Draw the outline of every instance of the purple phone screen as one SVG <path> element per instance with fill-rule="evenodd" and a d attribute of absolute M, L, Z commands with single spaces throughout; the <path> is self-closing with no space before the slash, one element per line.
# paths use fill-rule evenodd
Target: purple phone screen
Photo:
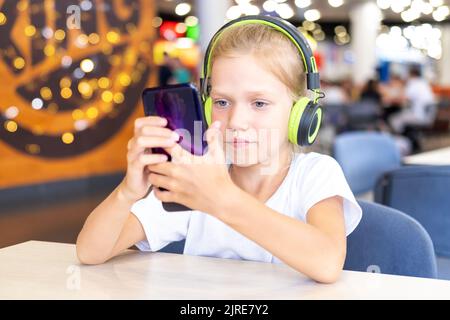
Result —
<path fill-rule="evenodd" d="M 162 87 L 145 89 L 143 96 L 144 107 L 146 115 L 157 115 L 167 119 L 167 127 L 177 132 L 180 136 L 179 144 L 186 150 L 196 155 L 203 155 L 207 146 L 206 140 L 204 142 L 203 136 L 206 129 L 204 123 L 202 105 L 200 102 L 198 94 L 194 86 L 189 84 L 181 84 Z M 167 154 L 163 148 L 154 148 L 152 151 L 156 153 L 162 153 Z"/>

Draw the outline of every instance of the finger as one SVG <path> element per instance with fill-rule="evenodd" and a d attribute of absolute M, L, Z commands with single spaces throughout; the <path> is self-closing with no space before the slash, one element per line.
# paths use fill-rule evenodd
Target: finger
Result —
<path fill-rule="evenodd" d="M 178 133 L 168 128 L 144 125 L 145 126 L 141 127 L 137 135 L 137 137 L 144 136 L 154 136 L 173 139 L 174 141 L 178 141 L 180 137 Z"/>
<path fill-rule="evenodd" d="M 140 129 L 144 126 L 146 125 L 150 126 L 154 126 L 165 127 L 167 124 L 167 119 L 157 116 L 148 116 L 144 117 L 141 117 L 136 119 L 134 123 L 134 131 L 136 135 Z"/>
<path fill-rule="evenodd" d="M 171 177 L 166 176 L 155 173 L 151 172 L 153 173 L 149 173 L 148 180 L 152 185 L 169 190 L 173 192 L 177 192 L 179 187 L 179 182 L 175 179 Z"/>
<path fill-rule="evenodd" d="M 161 190 L 157 188 L 153 188 L 155 197 L 159 200 L 163 202 L 177 202 L 174 193 L 168 190 L 166 191 Z"/>
<path fill-rule="evenodd" d="M 175 177 L 176 175 L 173 174 L 174 170 L 174 164 L 171 162 L 167 161 L 165 162 L 161 162 L 154 164 L 149 165 L 147 166 L 150 171 L 155 173 L 167 176 Z"/>
<path fill-rule="evenodd" d="M 169 147 L 163 148 L 171 155 L 172 159 L 172 162 L 177 163 L 191 163 L 190 161 L 192 160 L 193 156 L 189 151 L 187 151 L 178 144 Z"/>
<path fill-rule="evenodd" d="M 206 132 L 205 134 L 207 143 L 208 143 L 208 154 L 209 154 L 215 157 L 216 156 L 222 156 L 223 152 L 223 138 L 222 133 L 220 129 L 221 125 L 220 121 L 215 121 L 211 126 Z"/>
<path fill-rule="evenodd" d="M 156 137 L 151 137 L 141 136 L 137 138 L 136 139 L 134 147 L 134 148 L 139 150 L 140 151 L 141 151 L 147 148 L 168 148 L 173 146 L 176 145 L 176 141 L 174 139 L 170 138 Z"/>
<path fill-rule="evenodd" d="M 130 163 L 130 167 L 133 171 L 134 170 L 142 171 L 145 166 L 163 162 L 167 161 L 168 159 L 167 155 L 157 154 L 141 154 L 141 155 L 132 161 Z"/>

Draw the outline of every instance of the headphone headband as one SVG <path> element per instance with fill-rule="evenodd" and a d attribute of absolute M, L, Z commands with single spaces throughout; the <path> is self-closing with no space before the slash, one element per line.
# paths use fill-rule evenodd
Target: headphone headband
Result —
<path fill-rule="evenodd" d="M 306 73 L 306 81 L 307 89 L 316 92 L 320 89 L 320 80 L 315 59 L 307 40 L 297 29 L 297 28 L 287 21 L 276 17 L 257 15 L 249 15 L 230 21 L 220 28 L 214 35 L 207 48 L 202 70 L 201 85 L 201 90 L 203 97 L 208 96 L 208 83 L 210 72 L 211 54 L 216 43 L 223 31 L 229 27 L 248 24 L 262 24 L 270 26 L 287 36 L 298 49 L 303 62 Z"/>

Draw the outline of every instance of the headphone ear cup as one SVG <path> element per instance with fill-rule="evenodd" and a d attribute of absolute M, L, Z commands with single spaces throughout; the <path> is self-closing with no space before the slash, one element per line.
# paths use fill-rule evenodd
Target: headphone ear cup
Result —
<path fill-rule="evenodd" d="M 208 127 L 210 126 L 212 119 L 212 99 L 209 97 L 208 96 L 204 102 L 204 116 Z"/>
<path fill-rule="evenodd" d="M 300 140 L 298 140 L 300 128 L 300 123 L 305 109 L 310 102 L 310 101 L 307 97 L 303 97 L 295 102 L 291 110 L 289 119 L 288 130 L 288 138 L 290 142 L 296 145 L 300 144 Z"/>
<path fill-rule="evenodd" d="M 301 119 L 300 120 L 300 129 L 298 133 L 298 137 L 299 145 L 304 146 L 309 146 L 313 144 L 316 139 L 321 125 L 323 112 L 321 106 L 316 103 L 310 101 L 304 111 Z"/>
<path fill-rule="evenodd" d="M 294 105 L 291 111 L 289 120 L 288 137 L 291 143 L 302 146 L 308 146 L 313 144 L 316 138 L 321 125 L 322 117 L 322 108 L 317 104 L 306 97 L 301 97 Z"/>

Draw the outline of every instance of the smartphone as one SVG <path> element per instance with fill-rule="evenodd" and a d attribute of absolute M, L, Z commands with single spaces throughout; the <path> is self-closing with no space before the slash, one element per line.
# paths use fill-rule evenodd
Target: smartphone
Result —
<path fill-rule="evenodd" d="M 157 116 L 167 118 L 167 123 L 166 127 L 177 132 L 180 136 L 178 143 L 181 147 L 195 155 L 203 155 L 207 149 L 207 142 L 203 139 L 206 128 L 203 108 L 197 88 L 192 83 L 185 83 L 181 84 L 169 85 L 162 87 L 145 88 L 142 95 L 145 116 Z M 167 211 L 183 211 L 191 209 L 183 205 L 176 203 L 163 202 L 163 208 Z M 152 148 L 150 152 L 155 153 L 166 154 L 171 162 L 171 156 L 162 148 Z"/>

